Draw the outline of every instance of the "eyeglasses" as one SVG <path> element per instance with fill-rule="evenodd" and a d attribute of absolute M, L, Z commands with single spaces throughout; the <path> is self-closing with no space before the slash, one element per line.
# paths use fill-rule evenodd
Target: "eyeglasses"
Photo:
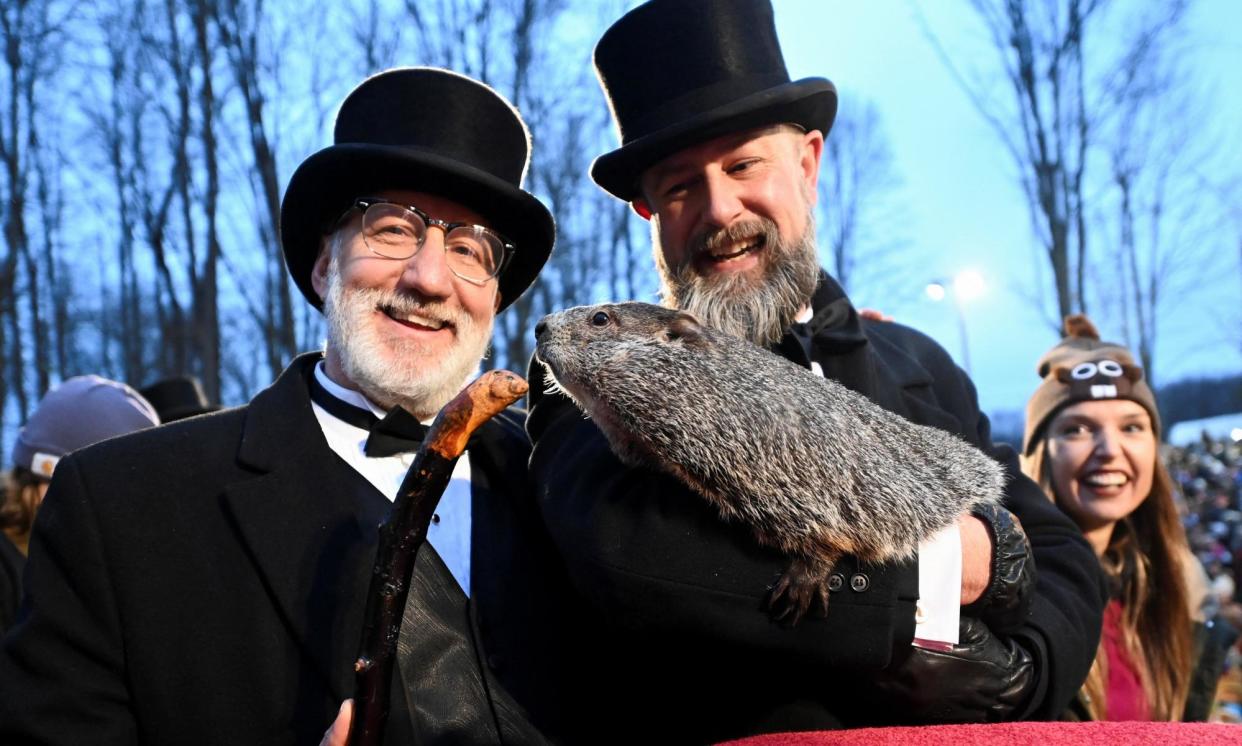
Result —
<path fill-rule="evenodd" d="M 444 234 L 444 248 L 447 265 L 456 276 L 479 286 L 499 275 L 516 248 L 499 234 L 483 226 L 461 222 L 449 222 L 433 218 L 418 208 L 380 199 L 365 198 L 356 200 L 346 213 L 356 209 L 362 211 L 362 233 L 365 244 L 372 253 L 388 259 L 405 260 L 415 256 L 425 244 L 430 226 L 440 228 Z"/>

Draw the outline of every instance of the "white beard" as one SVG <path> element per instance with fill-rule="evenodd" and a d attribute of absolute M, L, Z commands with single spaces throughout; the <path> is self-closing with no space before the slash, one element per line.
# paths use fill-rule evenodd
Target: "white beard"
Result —
<path fill-rule="evenodd" d="M 399 405 L 421 419 L 433 416 L 473 378 L 488 350 L 492 329 L 492 316 L 481 325 L 464 310 L 451 308 L 443 303 L 425 303 L 398 292 L 372 288 L 347 290 L 341 281 L 337 259 L 332 258 L 328 270 L 328 293 L 324 303 L 324 314 L 328 324 L 328 349 L 335 355 L 344 374 L 354 386 L 373 402 L 385 408 Z M 452 323 L 456 332 L 456 340 L 447 354 L 408 339 L 384 333 L 375 315 L 380 306 L 399 312 L 416 312 L 423 316 Z"/>

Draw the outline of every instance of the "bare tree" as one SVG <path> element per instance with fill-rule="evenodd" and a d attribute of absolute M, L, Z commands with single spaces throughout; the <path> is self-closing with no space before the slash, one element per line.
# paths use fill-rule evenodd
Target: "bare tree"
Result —
<path fill-rule="evenodd" d="M 150 369 L 138 380 L 143 381 L 163 375 L 198 372 L 194 366 L 193 337 L 190 321 L 193 305 L 194 258 L 197 246 L 191 154 L 195 124 L 193 114 L 193 69 L 195 62 L 195 44 L 186 40 L 185 16 L 176 0 L 166 0 L 147 6 L 143 0 L 137 0 L 133 13 L 141 30 L 138 41 L 136 71 L 130 94 L 135 104 L 131 109 L 134 125 L 127 156 L 134 174 L 134 195 L 145 242 L 154 270 L 154 277 L 148 278 L 154 311 L 146 320 L 159 334 Z M 150 132 L 165 133 L 163 138 L 150 137 Z M 137 102 L 150 102 L 138 112 Z"/>
<path fill-rule="evenodd" d="M 31 188 L 40 196 L 45 186 L 38 181 L 45 172 L 36 154 L 42 146 L 42 88 L 55 71 L 65 20 L 74 8 L 48 0 L 13 0 L 0 5 L 0 43 L 4 48 L 0 102 L 0 207 L 3 213 L 3 252 L 0 256 L 0 368 L 0 424 L 4 421 L 11 397 L 16 401 L 18 418 L 24 420 L 28 414 L 33 397 L 45 390 L 49 381 L 50 357 L 42 311 L 42 276 L 44 271 L 29 230 Z M 28 366 L 33 366 L 35 390 L 31 391 Z M 50 169 L 48 159 L 55 151 L 50 149 L 41 162 Z M 28 350 L 33 352 L 33 361 L 29 361 Z"/>
<path fill-rule="evenodd" d="M 261 206 L 258 217 L 257 233 L 266 261 L 264 267 L 264 313 L 254 320 L 260 326 L 269 373 L 274 377 L 297 352 L 292 294 L 287 281 L 278 234 L 280 205 L 280 189 L 277 164 L 277 152 L 270 133 L 272 128 L 266 118 L 266 99 L 263 80 L 273 81 L 276 77 L 263 67 L 261 41 L 264 37 L 264 6 L 262 0 L 220 0 L 215 6 L 216 21 L 245 111 L 244 122 L 251 148 L 252 164 L 248 171 Z"/>
<path fill-rule="evenodd" d="M 205 179 L 202 195 L 205 229 L 205 254 L 201 267 L 195 267 L 193 324 L 203 386 L 208 397 L 213 400 L 220 399 L 220 330 L 218 306 L 218 270 L 222 248 L 218 230 L 218 210 L 220 191 L 218 148 L 215 132 L 217 113 L 217 102 L 213 78 L 213 61 L 218 45 L 211 33 L 210 25 L 213 0 L 190 0 L 190 12 L 199 67 L 198 105 L 201 123 L 199 133 Z"/>
<path fill-rule="evenodd" d="M 120 346 L 116 368 L 124 380 L 140 381 L 145 371 L 142 299 L 135 244 L 137 222 L 136 164 L 141 162 L 132 157 L 131 137 L 140 133 L 145 101 L 133 93 L 137 46 L 128 35 L 108 32 L 114 29 L 132 27 L 142 5 L 118 4 L 108 10 L 100 11 L 99 23 L 105 48 L 102 88 L 107 92 L 93 105 L 89 102 L 85 104 L 87 118 L 100 139 L 115 202 L 117 297 L 115 306 L 116 320 L 106 326 L 111 333 L 104 332 L 103 338 Z"/>
<path fill-rule="evenodd" d="M 1126 342 L 1137 351 L 1150 383 L 1155 380 L 1154 358 L 1162 307 L 1166 298 L 1193 298 L 1192 283 L 1202 282 L 1203 261 L 1195 261 L 1203 248 L 1212 246 L 1196 195 L 1199 170 L 1206 152 L 1194 146 L 1184 101 L 1176 92 L 1179 87 L 1177 79 L 1161 79 L 1166 74 L 1158 59 L 1136 64 L 1132 73 L 1148 79 L 1148 84 L 1129 88 L 1116 124 L 1120 130 L 1108 138 L 1108 166 L 1113 189 L 1115 231 L 1104 233 L 1113 237 L 1114 250 L 1099 257 L 1107 264 L 1098 273 L 1113 280 L 1099 283 L 1102 297 L 1107 298 L 1109 288 L 1116 290 L 1117 316 L 1122 321 Z"/>
<path fill-rule="evenodd" d="M 363 7 L 351 14 L 352 27 L 351 32 L 353 45 L 361 55 L 364 74 L 368 75 L 391 66 L 401 46 L 403 24 L 388 23 L 386 14 L 381 3 L 372 0 L 368 0 Z"/>
<path fill-rule="evenodd" d="M 1181 23 L 1188 1 L 1176 0 L 1164 4 L 1121 33 L 1114 33 L 1124 22 L 1106 26 L 1104 17 L 1114 4 L 1109 0 L 969 0 L 969 4 L 983 24 L 998 59 L 1007 96 L 994 97 L 988 76 L 964 72 L 931 32 L 927 32 L 939 55 L 992 128 L 1018 167 L 1020 185 L 1028 203 L 1032 227 L 1052 270 L 1055 315 L 1048 314 L 1049 324 L 1056 329 L 1066 314 L 1087 310 L 1090 233 L 1088 222 L 1088 166 L 1101 122 L 1109 116 L 1109 108 L 1121 100 L 1117 88 L 1131 82 L 1111 74 L 1121 66 L 1100 60 L 1140 57 L 1144 48 Z"/>
<path fill-rule="evenodd" d="M 828 256 L 827 268 L 838 282 L 853 295 L 862 287 L 869 287 L 875 295 L 882 295 L 901 279 L 902 270 L 897 251 L 904 245 L 901 236 L 893 235 L 898 205 L 896 192 L 900 185 L 879 113 L 872 102 L 857 99 L 851 106 L 842 107 L 825 143 L 817 206 L 821 252 Z"/>
<path fill-rule="evenodd" d="M 52 137 L 43 139 L 43 146 L 33 154 L 37 185 L 36 190 L 41 236 L 43 267 L 47 282 L 47 313 L 35 326 L 34 332 L 38 344 L 49 345 L 51 358 L 49 364 L 38 366 L 36 383 L 41 392 L 50 386 L 52 377 L 63 378 L 74 363 L 67 341 L 69 315 L 64 277 L 68 274 L 63 256 L 64 247 L 61 234 L 65 211 L 65 201 L 61 180 L 61 172 L 65 158 L 60 146 L 59 134 L 55 133 Z M 57 118 L 44 113 L 43 128 L 46 132 L 57 124 Z M 35 356 L 42 360 L 47 353 L 41 352 Z"/>

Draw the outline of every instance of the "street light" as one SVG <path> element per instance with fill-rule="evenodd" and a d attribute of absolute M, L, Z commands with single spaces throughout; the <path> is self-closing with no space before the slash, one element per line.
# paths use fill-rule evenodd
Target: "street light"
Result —
<path fill-rule="evenodd" d="M 971 368 L 964 307 L 965 303 L 978 297 L 984 292 L 986 284 L 981 274 L 972 268 L 957 273 L 950 282 L 943 279 L 933 280 L 926 285 L 925 291 L 929 299 L 938 303 L 951 294 L 958 323 L 962 354 L 963 369 L 971 376 Z"/>

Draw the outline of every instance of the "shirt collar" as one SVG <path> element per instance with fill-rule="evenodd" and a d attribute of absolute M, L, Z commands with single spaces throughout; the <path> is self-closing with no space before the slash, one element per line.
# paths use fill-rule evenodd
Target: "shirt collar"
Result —
<path fill-rule="evenodd" d="M 382 419 L 388 412 L 376 405 L 359 392 L 339 385 L 326 374 L 325 361 L 321 360 L 315 367 L 313 372 L 318 382 L 330 395 L 348 404 L 371 411 L 377 417 Z"/>

